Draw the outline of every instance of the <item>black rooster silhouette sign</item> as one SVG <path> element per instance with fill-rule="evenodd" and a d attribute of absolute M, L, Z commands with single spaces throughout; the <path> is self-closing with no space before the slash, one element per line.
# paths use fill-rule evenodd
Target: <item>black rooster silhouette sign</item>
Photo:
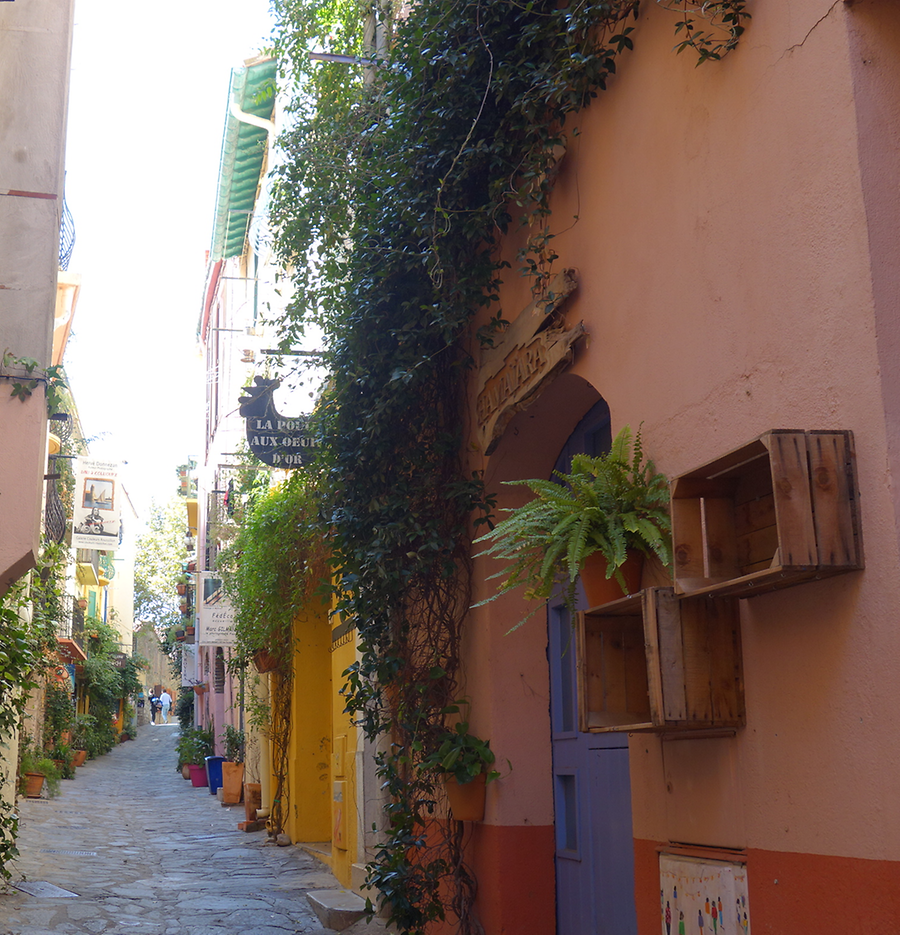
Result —
<path fill-rule="evenodd" d="M 273 397 L 274 391 L 280 384 L 281 380 L 255 377 L 253 386 L 243 388 L 246 395 L 239 397 L 240 413 L 245 420 L 247 442 L 252 453 L 264 463 L 278 468 L 297 468 L 312 463 L 315 458 L 318 441 L 308 430 L 309 417 L 304 415 L 289 418 L 277 413 Z"/>

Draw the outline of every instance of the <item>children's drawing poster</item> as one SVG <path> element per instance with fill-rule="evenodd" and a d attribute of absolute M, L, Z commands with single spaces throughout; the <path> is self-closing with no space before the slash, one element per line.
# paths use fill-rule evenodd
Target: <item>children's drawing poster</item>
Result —
<path fill-rule="evenodd" d="M 747 877 L 745 865 L 730 862 L 660 854 L 660 903 L 662 935 L 750 935 Z"/>

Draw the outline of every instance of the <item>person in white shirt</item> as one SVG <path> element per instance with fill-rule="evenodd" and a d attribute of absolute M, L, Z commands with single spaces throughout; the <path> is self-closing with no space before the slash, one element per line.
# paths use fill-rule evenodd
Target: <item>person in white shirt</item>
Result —
<path fill-rule="evenodd" d="M 160 700 L 162 708 L 161 713 L 162 724 L 168 724 L 168 716 L 172 701 L 172 697 L 165 688 L 160 696 Z"/>

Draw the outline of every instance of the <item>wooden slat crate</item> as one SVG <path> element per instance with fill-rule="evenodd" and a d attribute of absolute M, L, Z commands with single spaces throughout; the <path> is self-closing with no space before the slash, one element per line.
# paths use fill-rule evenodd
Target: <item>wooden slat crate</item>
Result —
<path fill-rule="evenodd" d="M 675 592 L 680 595 L 732 595 L 747 597 L 809 580 L 863 568 L 863 558 L 853 437 L 850 431 L 817 431 L 773 430 L 735 451 L 674 479 L 671 484 Z"/>
<path fill-rule="evenodd" d="M 590 732 L 627 731 L 655 731 L 742 727 L 744 723 L 744 697 L 738 604 L 736 598 L 677 598 L 672 588 L 647 588 L 640 593 L 578 614 L 578 686 L 580 730 Z"/>

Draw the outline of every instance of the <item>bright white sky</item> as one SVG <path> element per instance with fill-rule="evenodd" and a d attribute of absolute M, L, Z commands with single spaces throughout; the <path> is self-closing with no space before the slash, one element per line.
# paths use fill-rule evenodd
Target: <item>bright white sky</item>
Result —
<path fill-rule="evenodd" d="M 195 335 L 203 292 L 205 251 L 209 248 L 231 69 L 266 46 L 271 29 L 268 0 L 183 0 L 175 4 L 140 4 L 119 0 L 76 0 L 67 147 L 67 196 L 78 238 L 69 271 L 82 274 L 82 286 L 65 363 L 73 390 L 93 456 L 128 461 L 124 481 L 141 514 L 152 497 L 165 502 L 178 485 L 174 466 L 201 452 L 204 391 Z"/>

